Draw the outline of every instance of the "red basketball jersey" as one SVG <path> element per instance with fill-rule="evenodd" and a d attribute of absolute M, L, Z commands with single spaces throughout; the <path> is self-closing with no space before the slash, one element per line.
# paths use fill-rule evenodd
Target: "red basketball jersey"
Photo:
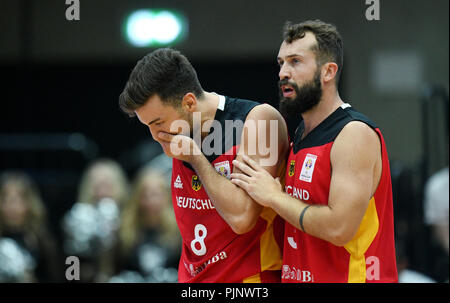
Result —
<path fill-rule="evenodd" d="M 283 220 L 272 210 L 265 207 L 254 228 L 247 233 L 240 235 L 235 233 L 214 208 L 214 204 L 208 196 L 199 178 L 190 165 L 184 162 L 174 159 L 172 171 L 172 198 L 174 211 L 183 241 L 181 257 L 178 270 L 179 282 L 280 282 L 281 277 Z M 221 154 L 206 155 L 212 165 L 224 178 L 229 178 L 233 168 L 232 161 L 236 158 L 241 133 L 228 130 L 225 125 L 226 121 L 240 121 L 244 122 L 249 111 L 259 103 L 221 96 L 221 105 L 216 113 L 215 120 L 219 122 L 222 128 L 222 141 Z"/>
<path fill-rule="evenodd" d="M 293 142 L 287 164 L 285 191 L 290 195 L 310 204 L 327 205 L 330 187 L 331 173 L 330 152 L 335 139 L 345 125 L 352 121 L 360 121 L 365 123 L 375 130 L 380 139 L 382 151 L 382 173 L 380 182 L 364 216 L 355 237 L 348 243 L 342 247 L 335 246 L 331 243 L 309 235 L 294 227 L 286 222 L 285 227 L 284 250 L 282 276 L 282 282 L 394 282 L 398 281 L 395 252 L 392 190 L 389 163 L 385 144 L 382 134 L 375 124 L 362 114 L 352 109 L 348 104 L 344 104 L 328 117 L 301 141 L 303 122 L 299 126 Z"/>

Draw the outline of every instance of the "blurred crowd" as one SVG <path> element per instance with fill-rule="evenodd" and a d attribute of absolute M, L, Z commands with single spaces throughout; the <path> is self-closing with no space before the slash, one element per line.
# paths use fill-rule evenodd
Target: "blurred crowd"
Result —
<path fill-rule="evenodd" d="M 179 256 L 181 249 L 181 238 L 173 214 L 170 190 L 170 170 L 162 169 L 163 165 L 148 165 L 140 169 L 132 180 L 128 180 L 126 173 L 117 161 L 110 159 L 97 159 L 86 167 L 79 181 L 77 197 L 73 197 L 73 204 L 59 220 L 59 227 L 64 237 L 59 246 L 49 227 L 47 215 L 51 209 L 46 209 L 35 181 L 28 175 L 23 172 L 11 171 L 2 172 L 0 178 L 0 282 L 66 282 L 65 270 L 67 266 L 63 261 L 70 256 L 76 256 L 80 263 L 79 282 L 177 282 L 177 271 Z M 157 161 L 170 161 L 170 159 L 161 158 Z"/>
<path fill-rule="evenodd" d="M 80 260 L 79 282 L 177 282 L 177 270 L 181 249 L 181 239 L 173 213 L 170 188 L 171 160 L 162 154 L 137 171 L 130 181 L 118 161 L 110 159 L 98 159 L 89 164 L 84 170 L 78 183 L 78 196 L 73 198 L 72 205 L 59 220 L 59 227 L 63 236 L 62 242 L 59 246 L 48 224 L 48 213 L 52 209 L 46 209 L 38 187 L 29 175 L 19 171 L 5 171 L 0 174 L 0 282 L 63 282 L 68 280 L 64 274 L 68 266 L 63 261 L 69 256 L 75 256 Z M 434 174 L 426 184 L 423 202 L 424 222 L 432 231 L 433 240 L 448 257 L 449 249 L 449 171 L 447 167 Z M 400 282 L 448 282 L 448 277 L 442 281 L 437 281 L 426 274 L 410 269 L 404 243 L 398 238 L 396 249 Z"/>

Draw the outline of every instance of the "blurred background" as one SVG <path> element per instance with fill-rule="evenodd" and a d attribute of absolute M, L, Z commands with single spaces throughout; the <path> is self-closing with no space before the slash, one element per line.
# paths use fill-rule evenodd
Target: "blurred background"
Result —
<path fill-rule="evenodd" d="M 449 25 L 448 0 L 380 0 L 379 20 L 367 20 L 366 11 L 374 1 L 356 0 L 204 1 L 160 0 L 87 0 L 73 1 L 55 0 L 0 0 L 0 89 L 1 93 L 0 148 L 0 282 L 14 281 L 66 282 L 66 256 L 76 255 L 81 259 L 81 281 L 122 282 L 175 282 L 180 242 L 170 203 L 170 161 L 152 139 L 147 129 L 121 112 L 118 106 L 118 98 L 136 61 L 155 48 L 167 45 L 179 49 L 191 60 L 206 91 L 268 103 L 278 108 L 278 67 L 276 58 L 281 41 L 282 26 L 287 20 L 298 22 L 309 19 L 318 19 L 335 24 L 343 37 L 345 53 L 340 92 L 342 99 L 375 121 L 384 134 L 391 163 L 398 266 L 402 281 L 448 282 L 448 156 Z M 71 5 L 79 3 L 79 16 Z M 292 130 L 299 121 L 288 121 Z"/>

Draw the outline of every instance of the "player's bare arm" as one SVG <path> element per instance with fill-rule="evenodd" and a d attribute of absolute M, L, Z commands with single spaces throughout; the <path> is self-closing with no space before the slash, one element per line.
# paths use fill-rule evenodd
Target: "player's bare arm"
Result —
<path fill-rule="evenodd" d="M 334 142 L 331 152 L 331 160 L 332 172 L 328 205 L 320 206 L 312 206 L 283 192 L 282 188 L 279 182 L 267 173 L 254 161 L 246 157 L 243 158 L 244 162 L 234 161 L 235 166 L 242 170 L 242 173 L 232 173 L 232 182 L 245 190 L 256 201 L 262 205 L 272 208 L 292 225 L 310 234 L 339 246 L 343 246 L 353 238 L 359 227 L 368 206 L 369 201 L 376 189 L 381 175 L 381 148 L 380 141 L 376 133 L 366 124 L 359 122 L 352 122 L 345 126 Z"/>
<path fill-rule="evenodd" d="M 200 150 L 196 143 L 190 138 L 186 136 L 176 136 L 166 133 L 160 133 L 159 138 L 171 144 L 183 144 L 191 147 L 190 152 L 184 153 L 180 155 L 174 155 L 175 158 L 190 163 L 195 170 L 201 180 L 204 187 L 214 206 L 222 217 L 236 233 L 241 234 L 250 231 L 256 223 L 262 210 L 262 206 L 254 201 L 245 191 L 217 173 L 215 169 L 203 154 L 198 152 Z M 271 146 L 269 154 L 274 155 L 275 154 L 277 158 L 272 165 L 266 165 L 261 168 L 271 176 L 278 177 L 280 173 L 280 167 L 284 167 L 285 155 L 288 149 L 287 130 L 284 121 L 279 112 L 269 105 L 259 105 L 252 109 L 248 115 L 244 125 L 244 130 L 241 137 L 241 143 L 238 152 L 237 159 L 242 159 L 243 155 L 247 155 L 255 161 L 263 163 L 265 158 L 267 162 L 269 155 L 264 154 L 258 149 L 258 144 L 261 139 L 258 134 L 264 132 L 267 145 L 271 142 L 271 136 L 276 135 L 277 139 L 276 146 Z M 270 120 L 276 121 L 276 129 L 270 130 Z M 265 125 L 265 131 L 259 128 Z M 237 172 L 235 167 L 232 172 Z"/>

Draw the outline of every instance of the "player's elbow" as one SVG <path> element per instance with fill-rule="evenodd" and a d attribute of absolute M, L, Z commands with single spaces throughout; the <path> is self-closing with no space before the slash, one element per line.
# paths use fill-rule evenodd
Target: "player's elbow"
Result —
<path fill-rule="evenodd" d="M 334 235 L 333 237 L 330 237 L 329 242 L 336 246 L 341 247 L 345 246 L 345 245 L 352 239 L 347 237 L 338 235 Z"/>
<path fill-rule="evenodd" d="M 337 228 L 332 231 L 329 236 L 328 241 L 334 245 L 340 247 L 344 246 L 353 239 L 354 235 L 357 232 L 347 228 Z"/>
<path fill-rule="evenodd" d="M 244 215 L 240 216 L 237 216 L 232 219 L 229 225 L 232 229 L 234 233 L 239 234 L 244 234 L 252 230 L 256 224 L 257 223 L 257 219 L 255 220 Z"/>

